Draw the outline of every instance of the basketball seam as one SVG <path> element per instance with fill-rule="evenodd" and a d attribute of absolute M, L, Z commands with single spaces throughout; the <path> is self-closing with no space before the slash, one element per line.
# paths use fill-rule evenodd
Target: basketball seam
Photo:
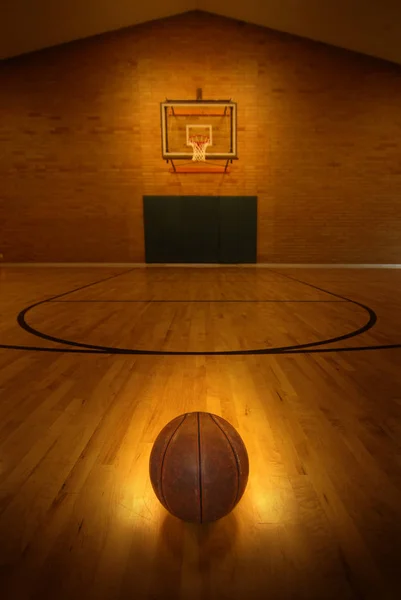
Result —
<path fill-rule="evenodd" d="M 179 428 L 183 423 L 187 416 L 187 412 L 183 417 L 179 424 L 177 426 L 172 433 L 167 443 L 163 453 L 163 456 L 160 469 L 160 493 L 164 501 L 165 505 L 168 509 L 171 513 L 172 512 L 168 502 L 167 502 L 163 489 L 163 470 L 166 454 L 169 446 L 174 436 Z"/>
<path fill-rule="evenodd" d="M 237 491 L 234 502 L 232 507 L 234 507 L 238 501 L 240 489 L 240 480 L 241 470 L 240 463 L 238 455 L 233 446 L 228 436 L 217 420 L 213 417 L 215 416 L 210 413 L 209 414 L 212 419 L 222 432 L 226 439 L 233 453 L 236 462 L 237 468 Z"/>
<path fill-rule="evenodd" d="M 203 521 L 203 513 L 202 490 L 202 477 L 201 458 L 201 454 L 200 421 L 200 414 L 198 411 L 197 415 L 198 419 L 198 464 L 199 486 L 199 496 L 200 500 L 199 504 L 200 510 L 200 523 L 204 522 Z"/>

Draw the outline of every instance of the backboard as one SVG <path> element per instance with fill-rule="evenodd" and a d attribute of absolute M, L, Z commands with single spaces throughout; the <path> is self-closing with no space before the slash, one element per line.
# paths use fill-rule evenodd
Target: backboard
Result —
<path fill-rule="evenodd" d="M 205 160 L 232 160 L 237 158 L 237 108 L 236 103 L 229 100 L 169 100 L 161 103 L 162 156 L 166 161 L 183 159 L 192 160 L 193 154 L 193 149 L 190 143 L 190 138 L 195 135 L 200 136 L 206 136 L 211 140 L 206 149 Z"/>

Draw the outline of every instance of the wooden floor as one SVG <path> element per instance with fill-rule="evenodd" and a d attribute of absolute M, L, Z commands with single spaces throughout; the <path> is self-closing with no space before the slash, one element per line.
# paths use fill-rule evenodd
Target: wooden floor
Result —
<path fill-rule="evenodd" d="M 0 276 L 0 599 L 190 600 L 288 599 L 296 600 L 401 599 L 401 347 L 401 270 L 271 270 L 260 268 L 151 268 L 144 269 L 2 268 Z M 250 458 L 250 478 L 244 497 L 231 515 L 213 524 L 200 526 L 184 523 L 169 515 L 155 497 L 148 476 L 149 453 L 157 433 L 171 419 L 186 411 L 210 410 L 230 421 L 243 437 Z"/>

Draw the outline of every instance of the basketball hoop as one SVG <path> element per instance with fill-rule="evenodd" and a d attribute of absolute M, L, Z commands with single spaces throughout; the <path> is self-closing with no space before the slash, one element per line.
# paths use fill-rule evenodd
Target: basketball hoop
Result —
<path fill-rule="evenodd" d="M 193 148 L 193 156 L 192 161 L 206 161 L 206 150 L 210 142 L 210 138 L 205 135 L 194 135 L 189 137 L 188 142 Z"/>

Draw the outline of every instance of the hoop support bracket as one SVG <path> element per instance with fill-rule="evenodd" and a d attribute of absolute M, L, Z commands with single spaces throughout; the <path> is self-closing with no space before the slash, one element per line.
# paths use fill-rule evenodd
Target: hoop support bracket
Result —
<path fill-rule="evenodd" d="M 224 165 L 216 164 L 209 161 L 201 161 L 201 166 L 194 166 L 194 163 L 192 161 L 181 166 L 176 165 L 173 158 L 172 160 L 171 158 L 166 160 L 167 163 L 171 163 L 170 173 L 177 174 L 230 174 L 229 164 L 233 162 L 233 160 L 229 158 L 226 161 Z"/>

